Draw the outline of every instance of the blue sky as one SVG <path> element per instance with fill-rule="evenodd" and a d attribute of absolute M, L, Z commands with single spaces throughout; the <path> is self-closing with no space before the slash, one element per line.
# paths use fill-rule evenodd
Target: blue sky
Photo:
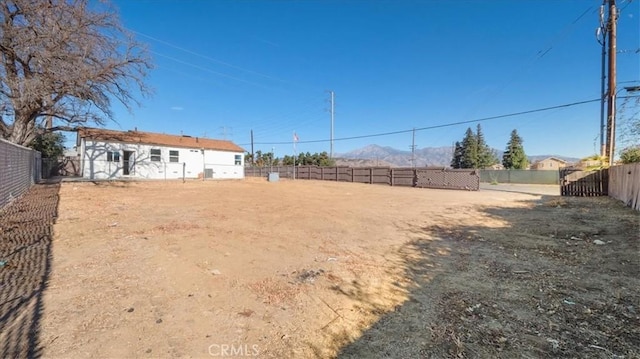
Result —
<path fill-rule="evenodd" d="M 116 0 L 122 22 L 142 42 L 147 44 L 155 66 L 147 81 L 156 93 L 131 114 L 116 106 L 116 123 L 108 123 L 107 128 L 129 129 L 230 139 L 250 150 L 250 129 L 254 129 L 255 150 L 270 151 L 273 146 L 277 156 L 293 153 L 292 144 L 271 144 L 291 141 L 294 130 L 300 139 L 299 151 L 329 151 L 329 142 L 302 143 L 311 140 L 328 140 L 330 136 L 329 90 L 335 92 L 335 139 L 420 128 L 590 100 L 600 97 L 600 46 L 595 38 L 600 0 L 319 0 L 313 1 L 259 0 Z M 589 104 L 482 122 L 488 144 L 502 150 L 515 127 L 524 139 L 527 154 L 556 154 L 583 158 L 597 151 L 600 116 L 599 102 Z M 640 1 L 617 0 L 622 11 L 618 24 L 618 86 L 640 84 Z M 461 138 L 469 124 L 416 132 L 417 148 L 451 145 Z M 373 143 L 408 150 L 411 143 L 411 132 L 396 135 L 335 142 L 334 152 L 344 152 Z"/>

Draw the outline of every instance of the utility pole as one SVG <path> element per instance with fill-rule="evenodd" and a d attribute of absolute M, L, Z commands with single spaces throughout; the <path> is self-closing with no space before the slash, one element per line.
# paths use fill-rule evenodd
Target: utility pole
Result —
<path fill-rule="evenodd" d="M 607 120 L 607 141 L 606 152 L 609 158 L 609 164 L 613 166 L 615 153 L 615 144 L 616 90 L 616 38 L 617 12 L 615 0 L 608 0 L 609 5 L 608 32 L 609 42 L 608 65 Z"/>
<path fill-rule="evenodd" d="M 410 147 L 412 152 L 411 155 L 411 159 L 412 167 L 414 168 L 416 167 L 415 158 L 415 151 L 416 147 L 415 142 L 415 128 L 413 128 L 412 135 L 412 144 Z"/>
<path fill-rule="evenodd" d="M 607 47 L 606 49 L 608 28 L 604 18 L 606 0 L 605 3 L 602 4 L 600 8 L 600 25 L 596 31 L 596 39 L 601 45 L 602 50 L 601 53 L 601 86 L 600 117 L 600 154 L 601 158 L 607 156 L 605 135 L 606 131 L 605 113 L 606 93 L 605 89 L 606 75 L 606 61 Z"/>
<path fill-rule="evenodd" d="M 254 142 L 253 131 L 252 128 L 250 133 L 251 135 L 251 165 L 253 166 L 255 165 L 254 154 Z"/>
<path fill-rule="evenodd" d="M 333 159 L 334 139 L 334 95 L 335 95 L 333 91 L 330 91 L 330 102 L 331 106 L 330 109 L 331 119 L 330 140 L 330 159 Z"/>

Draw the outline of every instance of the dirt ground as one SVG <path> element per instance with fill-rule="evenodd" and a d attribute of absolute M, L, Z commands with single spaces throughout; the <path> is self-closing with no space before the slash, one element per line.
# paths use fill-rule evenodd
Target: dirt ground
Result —
<path fill-rule="evenodd" d="M 40 256 L 14 255 L 12 247 L 21 246 L 19 253 L 30 253 L 31 242 L 19 244 L 12 236 L 31 224 L 12 215 L 0 218 L 1 250 L 8 264 L 0 270 L 1 285 L 35 292 L 33 303 L 0 295 L 0 329 L 0 344 L 7 344 L 3 357 L 26 353 L 54 357 L 144 357 L 403 358 L 532 358 L 545 357 L 640 358 L 640 214 L 609 198 L 571 198 L 506 191 L 465 192 L 298 180 L 269 183 L 261 179 L 234 181 L 65 183 L 47 189 L 59 197 L 50 243 L 45 241 L 48 229 L 44 225 Z M 26 271 L 20 261 L 44 261 L 40 272 L 44 285 L 35 289 L 20 284 Z"/>

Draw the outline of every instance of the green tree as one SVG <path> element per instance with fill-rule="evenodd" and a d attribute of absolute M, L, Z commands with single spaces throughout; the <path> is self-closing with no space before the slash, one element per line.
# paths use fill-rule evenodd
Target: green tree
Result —
<path fill-rule="evenodd" d="M 244 160 L 245 166 L 252 165 L 253 165 L 253 155 L 251 153 L 247 152 L 246 154 L 245 152 Z"/>
<path fill-rule="evenodd" d="M 254 153 L 254 165 L 258 167 L 264 167 L 265 165 L 265 163 L 263 155 L 261 150 L 259 150 Z"/>
<path fill-rule="evenodd" d="M 298 165 L 309 165 L 313 164 L 309 162 L 312 160 L 310 159 L 311 155 L 308 151 L 307 153 L 301 152 L 298 156 L 297 166 Z"/>
<path fill-rule="evenodd" d="M 282 160 L 282 164 L 285 166 L 289 166 L 294 165 L 294 161 L 295 157 L 293 156 L 285 155 Z"/>
<path fill-rule="evenodd" d="M 462 162 L 463 151 L 462 144 L 458 141 L 456 141 L 455 144 L 454 148 L 453 157 L 450 164 L 452 168 L 461 168 Z"/>
<path fill-rule="evenodd" d="M 63 134 L 58 132 L 48 132 L 40 131 L 34 140 L 30 143 L 30 147 L 40 152 L 43 158 L 56 158 L 63 155 L 64 151 L 64 143 L 65 139 Z"/>
<path fill-rule="evenodd" d="M 475 168 L 486 168 L 498 163 L 498 159 L 496 154 L 493 149 L 490 148 L 486 142 L 480 124 L 478 124 L 476 133 L 477 149 L 477 160 Z"/>
<path fill-rule="evenodd" d="M 504 153 L 502 162 L 503 166 L 507 169 L 526 169 L 528 165 L 528 160 L 523 147 L 523 140 L 518 134 L 515 128 L 511 133 L 506 149 Z"/>
<path fill-rule="evenodd" d="M 625 164 L 636 163 L 640 163 L 640 146 L 635 146 L 637 147 L 628 147 L 622 150 L 620 154 L 620 158 L 621 162 Z"/>
<path fill-rule="evenodd" d="M 265 153 L 261 153 L 262 165 L 263 166 L 272 166 L 273 164 L 273 153 L 271 152 L 267 152 Z"/>
<path fill-rule="evenodd" d="M 455 144 L 453 157 L 450 165 L 454 168 L 486 168 L 498 162 L 497 156 L 494 150 L 489 147 L 486 142 L 480 125 L 478 125 L 476 134 L 471 128 L 468 128 L 462 141 Z"/>
<path fill-rule="evenodd" d="M 329 166 L 335 166 L 335 160 L 331 159 L 326 151 L 320 152 L 322 153 L 317 154 L 317 165 L 326 167 Z"/>
<path fill-rule="evenodd" d="M 297 157 L 285 155 L 282 160 L 282 164 L 289 166 L 294 164 L 294 158 L 295 160 L 295 165 L 304 165 L 327 166 L 335 166 L 335 161 L 329 158 L 328 152 L 324 151 L 325 152 L 311 154 L 310 152 L 300 153 Z"/>
<path fill-rule="evenodd" d="M 460 162 L 460 168 L 477 168 L 478 160 L 478 144 L 476 135 L 473 132 L 471 128 L 468 128 L 461 144 L 461 150 L 462 154 Z"/>

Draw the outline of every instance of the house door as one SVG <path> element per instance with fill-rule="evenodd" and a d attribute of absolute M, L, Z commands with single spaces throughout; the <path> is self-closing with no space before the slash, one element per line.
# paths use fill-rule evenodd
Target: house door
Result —
<path fill-rule="evenodd" d="M 123 175 L 130 175 L 131 169 L 133 168 L 134 162 L 134 152 L 132 151 L 123 151 Z"/>

